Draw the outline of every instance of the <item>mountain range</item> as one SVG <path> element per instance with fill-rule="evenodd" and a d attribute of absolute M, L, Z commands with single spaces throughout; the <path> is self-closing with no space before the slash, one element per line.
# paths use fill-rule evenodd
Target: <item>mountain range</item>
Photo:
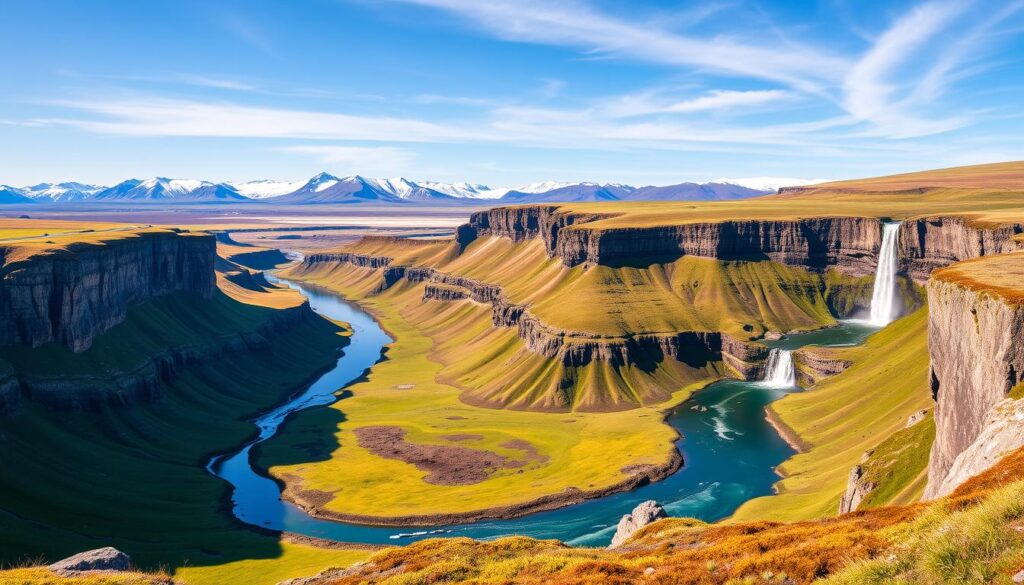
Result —
<path fill-rule="evenodd" d="M 377 179 L 355 176 L 339 177 L 323 172 L 305 181 L 285 181 L 263 180 L 233 183 L 156 177 L 146 180 L 130 179 L 109 187 L 72 182 L 39 184 L 25 187 L 0 186 L 0 204 L 133 203 L 157 202 L 170 203 L 234 203 L 257 202 L 289 205 L 366 203 L 393 204 L 413 203 L 464 204 L 485 201 L 511 203 L 609 201 L 723 200 L 752 197 L 774 192 L 759 179 L 749 186 L 726 179 L 707 183 L 686 182 L 674 185 L 637 187 L 614 183 L 577 182 L 573 183 L 549 181 L 515 188 L 493 188 L 477 184 L 410 181 L 403 178 Z"/>

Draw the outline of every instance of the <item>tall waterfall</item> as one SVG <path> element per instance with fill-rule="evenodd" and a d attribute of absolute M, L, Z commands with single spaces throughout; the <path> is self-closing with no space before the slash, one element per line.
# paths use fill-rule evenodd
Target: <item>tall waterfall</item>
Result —
<path fill-rule="evenodd" d="M 774 388 L 787 388 L 795 386 L 795 369 L 792 357 L 792 351 L 774 348 L 770 352 L 762 382 L 767 386 Z"/>
<path fill-rule="evenodd" d="M 883 229 L 883 236 L 876 273 L 872 297 L 869 323 L 878 326 L 885 326 L 894 319 L 895 307 L 895 287 L 898 264 L 897 258 L 900 223 L 885 223 Z"/>

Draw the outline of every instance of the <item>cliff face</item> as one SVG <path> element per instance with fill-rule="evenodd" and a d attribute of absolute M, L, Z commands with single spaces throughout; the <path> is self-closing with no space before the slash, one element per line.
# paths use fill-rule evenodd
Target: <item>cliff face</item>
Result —
<path fill-rule="evenodd" d="M 688 255 L 727 260 L 771 260 L 816 271 L 832 268 L 852 277 L 873 276 L 881 243 L 881 221 L 876 218 L 860 217 L 825 217 L 794 220 L 743 220 L 684 224 L 675 226 L 622 228 L 573 227 L 610 217 L 615 214 L 585 214 L 560 210 L 556 205 L 526 207 L 501 207 L 475 213 L 459 232 L 459 240 L 465 244 L 482 235 L 496 235 L 517 241 L 537 237 L 542 238 L 549 256 L 558 256 L 567 267 L 582 264 L 620 265 L 636 261 L 665 261 Z M 919 284 L 924 284 L 932 270 L 962 260 L 1024 248 L 1024 244 L 1013 240 L 1013 236 L 1024 232 L 1024 224 L 985 229 L 969 225 L 962 217 L 934 217 L 904 222 L 900 231 L 899 253 L 901 270 Z"/>
<path fill-rule="evenodd" d="M 1006 399 L 1009 392 L 1024 377 L 1024 307 L 1007 301 L 996 295 L 980 293 L 955 282 L 933 279 L 928 283 L 929 325 L 928 332 L 932 390 L 935 403 L 936 438 L 930 456 L 928 485 L 924 497 L 931 498 L 949 492 L 962 480 L 967 465 L 959 465 L 954 477 L 950 476 L 955 461 L 977 441 L 999 419 L 994 412 L 995 406 Z M 993 437 L 989 437 L 985 442 L 996 445 Z"/>
<path fill-rule="evenodd" d="M 534 237 L 542 237 L 549 255 L 560 258 L 566 266 L 585 264 L 619 265 L 639 260 L 670 260 L 686 255 L 729 260 L 769 260 L 819 271 L 831 267 L 852 276 L 866 276 L 874 273 L 877 253 L 881 245 L 881 224 L 876 218 L 840 217 L 810 218 L 790 221 L 758 220 L 727 221 L 644 228 L 573 228 L 611 215 L 560 212 L 553 206 L 499 208 L 473 213 L 468 226 L 479 235 L 497 235 L 518 241 Z"/>
<path fill-rule="evenodd" d="M 68 249 L 38 253 L 28 258 L 3 263 L 0 269 L 0 345 L 22 343 L 34 347 L 50 342 L 62 343 L 77 353 L 87 349 L 95 337 L 122 321 L 128 308 L 151 298 L 177 291 L 208 297 L 213 293 L 215 282 L 214 270 L 215 240 L 211 235 L 183 235 L 172 232 L 146 232 L 134 237 L 127 237 L 98 244 L 73 244 Z"/>
<path fill-rule="evenodd" d="M 971 226 L 962 217 L 934 217 L 906 222 L 900 228 L 899 248 L 900 270 L 919 284 L 925 284 L 933 270 L 957 262 L 986 255 L 999 254 L 1021 249 L 1023 245 L 1012 238 L 1024 231 L 1024 226 L 1018 224 L 988 229 Z"/>

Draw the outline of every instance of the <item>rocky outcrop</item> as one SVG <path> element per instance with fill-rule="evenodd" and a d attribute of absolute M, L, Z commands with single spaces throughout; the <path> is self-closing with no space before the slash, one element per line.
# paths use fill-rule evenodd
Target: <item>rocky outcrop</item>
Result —
<path fill-rule="evenodd" d="M 795 350 L 794 357 L 797 383 L 802 387 L 810 387 L 824 379 L 840 374 L 852 365 L 851 361 L 833 357 L 833 353 L 829 349 L 812 346 Z"/>
<path fill-rule="evenodd" d="M 873 482 L 865 481 L 865 471 L 863 465 L 873 453 L 869 451 L 864 453 L 861 460 L 861 464 L 856 465 L 851 469 L 846 490 L 841 499 L 839 505 L 838 514 L 844 514 L 857 510 L 860 505 L 867 497 L 872 492 L 876 489 L 877 485 Z"/>
<path fill-rule="evenodd" d="M 213 236 L 177 233 L 172 231 L 153 231 L 110 240 L 97 244 L 81 243 L 12 260 L 9 249 L 0 249 L 3 261 L 0 265 L 0 345 L 20 343 L 33 347 L 50 342 L 62 343 L 77 353 L 87 349 L 94 338 L 124 320 L 130 307 L 155 297 L 177 291 L 208 297 L 213 293 L 215 285 L 214 267 L 215 241 Z"/>
<path fill-rule="evenodd" d="M 929 485 L 926 497 L 936 498 L 950 494 L 964 482 L 995 465 L 1006 455 L 1024 445 L 1024 400 L 1005 399 L 990 409 L 979 433 L 973 442 L 956 456 L 941 482 L 935 485 Z"/>
<path fill-rule="evenodd" d="M 75 573 L 90 571 L 127 571 L 131 569 L 132 563 L 131 558 L 126 554 L 112 547 L 105 547 L 80 553 L 49 565 L 48 569 L 63 576 L 71 576 Z"/>
<path fill-rule="evenodd" d="M 277 333 L 305 319 L 317 318 L 306 303 L 300 306 L 273 311 L 261 327 L 248 332 L 228 334 L 208 340 L 200 345 L 171 347 L 151 355 L 131 369 L 107 372 L 103 375 L 87 375 L 64 373 L 52 376 L 19 372 L 0 382 L 0 403 L 6 396 L 11 405 L 5 410 L 0 410 L 0 414 L 10 414 L 16 411 L 22 397 L 55 410 L 94 410 L 108 405 L 123 406 L 157 399 L 163 384 L 174 379 L 185 366 L 211 362 L 223 356 L 246 351 L 257 351 L 269 348 L 272 340 Z"/>
<path fill-rule="evenodd" d="M 617 528 L 609 548 L 617 548 L 623 544 L 638 531 L 644 527 L 659 519 L 669 517 L 663 507 L 653 500 L 648 500 L 636 506 L 631 513 L 623 516 L 618 523 Z"/>
<path fill-rule="evenodd" d="M 936 436 L 930 455 L 928 484 L 924 497 L 933 498 L 955 486 L 956 478 L 950 477 L 954 464 L 962 454 L 975 444 L 992 423 L 993 409 L 1007 398 L 1008 392 L 1024 377 L 1024 307 L 994 295 L 978 292 L 956 282 L 933 278 L 928 285 L 929 323 L 928 334 L 932 391 L 936 404 L 935 410 Z"/>
<path fill-rule="evenodd" d="M 1018 224 L 988 228 L 972 226 L 963 217 L 932 217 L 904 222 L 900 229 L 899 246 L 900 270 L 919 284 L 925 284 L 933 270 L 956 262 L 978 257 L 1024 249 L 1024 244 L 1014 239 L 1015 235 L 1024 233 L 1024 225 Z"/>
<path fill-rule="evenodd" d="M 424 286 L 423 300 L 451 301 L 456 301 L 470 298 L 469 291 L 463 288 L 431 283 Z"/>
<path fill-rule="evenodd" d="M 304 262 L 311 265 L 328 262 L 340 262 L 368 268 L 383 268 L 388 266 L 392 262 L 392 258 L 381 256 L 374 256 L 350 253 L 316 253 L 306 255 L 303 259 Z"/>

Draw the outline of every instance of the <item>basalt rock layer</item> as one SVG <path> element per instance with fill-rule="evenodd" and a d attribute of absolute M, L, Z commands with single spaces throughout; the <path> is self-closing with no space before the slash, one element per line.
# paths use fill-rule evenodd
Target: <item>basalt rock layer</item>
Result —
<path fill-rule="evenodd" d="M 959 471 L 951 475 L 956 460 L 984 435 L 991 435 L 990 428 L 1001 420 L 994 409 L 1006 399 L 1010 390 L 1024 378 L 1024 306 L 995 295 L 977 291 L 957 282 L 933 278 L 928 285 L 929 319 L 928 333 L 932 391 L 935 402 L 936 439 L 931 450 L 926 498 L 933 498 L 949 492 L 969 476 L 964 476 L 967 465 L 957 464 Z M 999 443 L 992 436 L 986 440 L 993 445 Z"/>
<path fill-rule="evenodd" d="M 215 285 L 214 267 L 215 241 L 212 236 L 160 231 L 153 231 L 107 241 L 100 244 L 83 243 L 71 244 L 67 248 L 41 252 L 26 258 L 8 261 L 10 249 L 0 249 L 0 345 L 19 343 L 34 347 L 51 342 L 61 343 L 76 352 L 87 350 L 94 338 L 124 320 L 129 308 L 152 298 L 174 292 L 185 292 L 204 297 L 212 295 Z"/>
<path fill-rule="evenodd" d="M 718 222 L 701 222 L 667 226 L 602 228 L 585 224 L 612 216 L 612 214 L 583 214 L 561 211 L 555 206 L 497 208 L 472 214 L 468 226 L 478 235 L 495 235 L 519 241 L 534 237 L 543 238 L 548 255 L 559 257 L 567 267 L 582 264 L 622 265 L 640 261 L 673 259 L 686 255 L 727 260 L 771 260 L 785 264 L 820 271 L 831 267 L 851 276 L 873 275 L 881 239 L 881 222 L 875 218 L 847 217 L 828 217 L 793 220 L 733 220 Z"/>

